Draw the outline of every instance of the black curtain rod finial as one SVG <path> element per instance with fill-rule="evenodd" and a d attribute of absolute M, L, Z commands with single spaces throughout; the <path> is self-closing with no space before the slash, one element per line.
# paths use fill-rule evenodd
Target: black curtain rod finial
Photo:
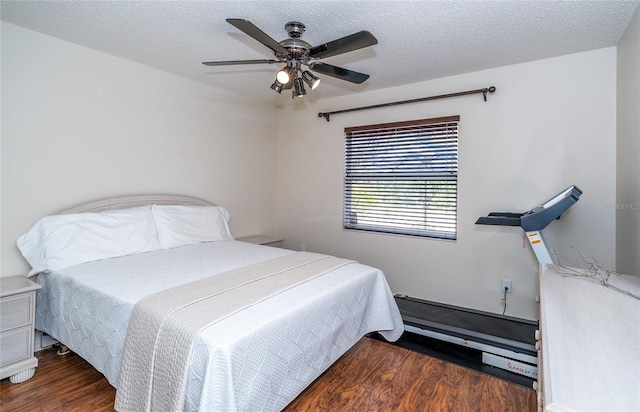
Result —
<path fill-rule="evenodd" d="M 497 89 L 493 86 L 490 87 L 485 89 L 484 89 L 482 93 L 483 93 L 483 97 L 485 102 L 487 101 L 487 92 L 493 93 Z"/>

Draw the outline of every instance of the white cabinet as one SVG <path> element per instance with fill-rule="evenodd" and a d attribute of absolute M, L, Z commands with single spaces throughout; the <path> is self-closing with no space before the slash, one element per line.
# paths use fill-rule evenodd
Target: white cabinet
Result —
<path fill-rule="evenodd" d="M 0 380 L 8 377 L 12 383 L 19 383 L 31 378 L 35 372 L 38 361 L 34 354 L 34 325 L 36 290 L 42 286 L 37 284 L 22 276 L 0 278 Z"/>
<path fill-rule="evenodd" d="M 542 411 L 640 411 L 640 300 L 605 287 L 592 279 L 580 277 L 564 276 L 544 266 L 540 272 L 541 311 L 540 316 L 541 353 L 538 358 L 541 364 L 538 387 L 543 402 Z M 611 276 L 610 281 L 620 288 L 640 294 L 640 278 L 636 276 Z"/>

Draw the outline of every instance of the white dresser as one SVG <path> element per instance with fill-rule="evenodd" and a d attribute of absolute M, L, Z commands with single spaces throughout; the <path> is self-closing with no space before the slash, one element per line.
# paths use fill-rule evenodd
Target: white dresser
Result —
<path fill-rule="evenodd" d="M 540 272 L 540 327 L 539 380 L 538 384 L 540 411 L 640 411 L 640 301 L 605 287 L 592 279 L 563 276 L 544 266 Z M 635 276 L 616 277 L 611 282 L 640 296 L 640 278 Z"/>
<path fill-rule="evenodd" d="M 36 291 L 42 286 L 22 276 L 0 278 L 0 380 L 8 377 L 12 383 L 19 383 L 32 378 L 39 361 L 34 355 L 34 324 Z"/>

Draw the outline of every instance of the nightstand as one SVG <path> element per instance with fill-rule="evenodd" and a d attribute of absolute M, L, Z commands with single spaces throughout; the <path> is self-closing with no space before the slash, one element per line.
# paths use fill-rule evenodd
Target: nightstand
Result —
<path fill-rule="evenodd" d="M 13 276 L 15 277 L 0 278 L 0 380 L 8 377 L 12 383 L 18 383 L 28 380 L 34 375 L 39 360 L 34 356 L 34 323 L 36 291 L 42 286 L 22 276 Z"/>
<path fill-rule="evenodd" d="M 276 237 L 261 235 L 254 236 L 250 236 L 246 237 L 238 238 L 236 240 L 249 243 L 272 246 L 279 246 L 284 240 L 284 238 Z"/>

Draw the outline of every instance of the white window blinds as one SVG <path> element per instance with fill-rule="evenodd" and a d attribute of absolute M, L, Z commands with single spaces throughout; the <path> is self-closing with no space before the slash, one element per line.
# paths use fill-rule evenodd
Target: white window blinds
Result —
<path fill-rule="evenodd" d="M 457 223 L 458 128 L 459 116 L 349 128 L 345 129 L 345 143 L 343 228 L 349 229 L 451 239 L 456 239 Z"/>

